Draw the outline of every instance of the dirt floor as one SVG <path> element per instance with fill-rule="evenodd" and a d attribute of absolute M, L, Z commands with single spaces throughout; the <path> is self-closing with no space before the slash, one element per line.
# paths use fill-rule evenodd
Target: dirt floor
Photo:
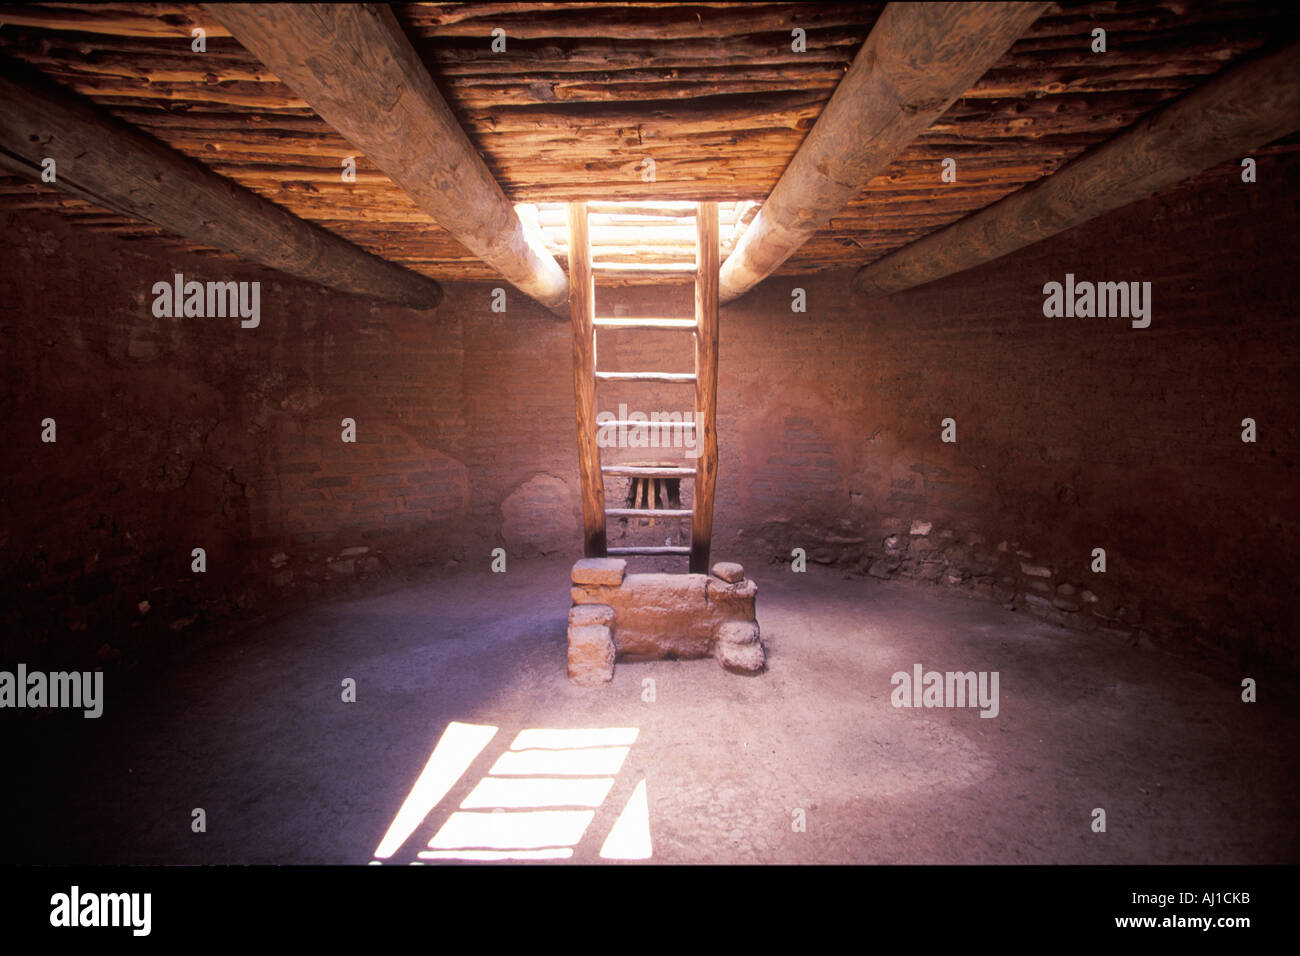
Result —
<path fill-rule="evenodd" d="M 497 727 L 487 746 L 387 863 L 411 863 L 522 730 L 533 728 L 636 728 L 636 738 L 568 859 L 599 863 L 602 843 L 641 781 L 646 784 L 653 863 L 1255 863 L 1300 861 L 1300 821 L 1292 791 L 1300 758 L 1300 718 L 1261 687 L 1260 703 L 1242 703 L 1238 675 L 1104 638 L 1067 631 L 991 604 L 920 584 L 851 577 L 815 566 L 802 575 L 780 566 L 747 568 L 759 585 L 758 614 L 770 667 L 759 677 L 732 676 L 711 660 L 618 665 L 612 683 L 598 689 L 575 688 L 564 677 L 568 560 L 512 561 L 507 574 L 465 573 L 362 598 L 326 603 L 234 635 L 202 641 L 164 676 L 119 693 L 110 679 L 104 717 L 9 724 L 2 862 L 205 863 L 368 863 L 450 721 Z M 898 708 L 891 705 L 891 674 L 924 670 L 998 672 L 999 714 L 989 720 L 973 708 Z M 356 680 L 356 703 L 341 700 L 344 678 Z M 206 811 L 206 833 L 191 830 L 195 808 Z M 1093 832 L 1094 808 L 1105 809 L 1106 831 Z"/>

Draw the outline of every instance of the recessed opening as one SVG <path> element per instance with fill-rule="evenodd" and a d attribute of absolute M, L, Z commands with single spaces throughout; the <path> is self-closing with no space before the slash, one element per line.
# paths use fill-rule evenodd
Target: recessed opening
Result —
<path fill-rule="evenodd" d="M 587 203 L 593 265 L 601 283 L 650 283 L 681 279 L 695 271 L 696 249 L 695 201 L 605 201 Z M 568 202 L 546 202 L 515 205 L 527 229 L 540 234 L 545 249 L 568 267 Z M 759 201 L 746 200 L 719 203 L 720 259 L 725 260 L 760 208 Z"/>

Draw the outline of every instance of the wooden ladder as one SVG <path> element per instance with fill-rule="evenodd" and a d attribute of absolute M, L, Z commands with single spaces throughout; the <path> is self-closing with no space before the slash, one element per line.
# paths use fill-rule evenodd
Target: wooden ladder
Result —
<path fill-rule="evenodd" d="M 697 203 L 696 228 L 695 319 L 595 317 L 594 277 L 586 203 L 569 203 L 569 266 L 573 353 L 573 372 L 583 518 L 585 556 L 688 554 L 691 573 L 708 573 L 717 465 L 716 410 L 718 335 L 719 239 L 717 202 Z M 596 383 L 603 381 L 693 384 L 698 457 L 694 467 L 601 466 L 596 423 Z M 596 334 L 599 329 L 669 330 L 694 334 L 694 373 L 640 372 L 605 372 L 596 370 Z M 605 508 L 604 476 L 693 479 L 694 484 L 693 509 L 668 511 L 651 508 Z M 636 516 L 690 518 L 691 546 L 607 547 L 606 519 Z M 654 487 L 650 487 L 649 504 L 654 505 Z M 618 426 L 618 421 L 603 423 L 601 427 Z"/>

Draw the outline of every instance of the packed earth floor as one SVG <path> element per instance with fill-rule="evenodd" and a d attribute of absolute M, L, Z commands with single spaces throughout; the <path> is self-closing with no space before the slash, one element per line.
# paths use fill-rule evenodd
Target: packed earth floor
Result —
<path fill-rule="evenodd" d="M 544 729 L 636 730 L 566 860 L 598 864 L 604 840 L 642 791 L 653 863 L 1295 863 L 1300 821 L 1290 789 L 1300 758 L 1300 719 L 1276 696 L 1246 705 L 1231 667 L 1064 630 L 992 604 L 912 582 L 850 577 L 818 566 L 796 575 L 788 567 L 751 565 L 769 669 L 757 678 L 728 674 L 712 659 L 617 665 L 612 683 L 590 690 L 571 685 L 565 675 L 569 561 L 513 561 L 507 574 L 466 572 L 312 606 L 231 634 L 213 634 L 167 664 L 167 677 L 109 682 L 104 716 L 12 722 L 4 841 L 13 862 L 368 864 L 450 723 L 497 728 L 490 740 L 384 863 L 413 863 L 524 730 Z M 979 707 L 896 707 L 892 674 L 926 670 L 998 673 L 997 716 L 983 718 Z M 355 702 L 344 702 L 347 679 L 355 681 Z"/>

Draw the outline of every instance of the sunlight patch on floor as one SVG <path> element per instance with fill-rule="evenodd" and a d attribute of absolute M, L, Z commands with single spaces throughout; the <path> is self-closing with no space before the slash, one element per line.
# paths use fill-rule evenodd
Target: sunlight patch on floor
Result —
<path fill-rule="evenodd" d="M 455 810 L 447 816 L 412 863 L 458 860 L 479 862 L 570 859 L 615 786 L 617 777 L 639 733 L 637 728 L 530 728 L 520 731 Z M 373 864 L 391 860 L 429 818 L 499 732 L 496 726 L 450 722 L 374 854 Z M 602 860 L 644 860 L 652 857 L 647 781 L 641 778 L 600 847 Z"/>

